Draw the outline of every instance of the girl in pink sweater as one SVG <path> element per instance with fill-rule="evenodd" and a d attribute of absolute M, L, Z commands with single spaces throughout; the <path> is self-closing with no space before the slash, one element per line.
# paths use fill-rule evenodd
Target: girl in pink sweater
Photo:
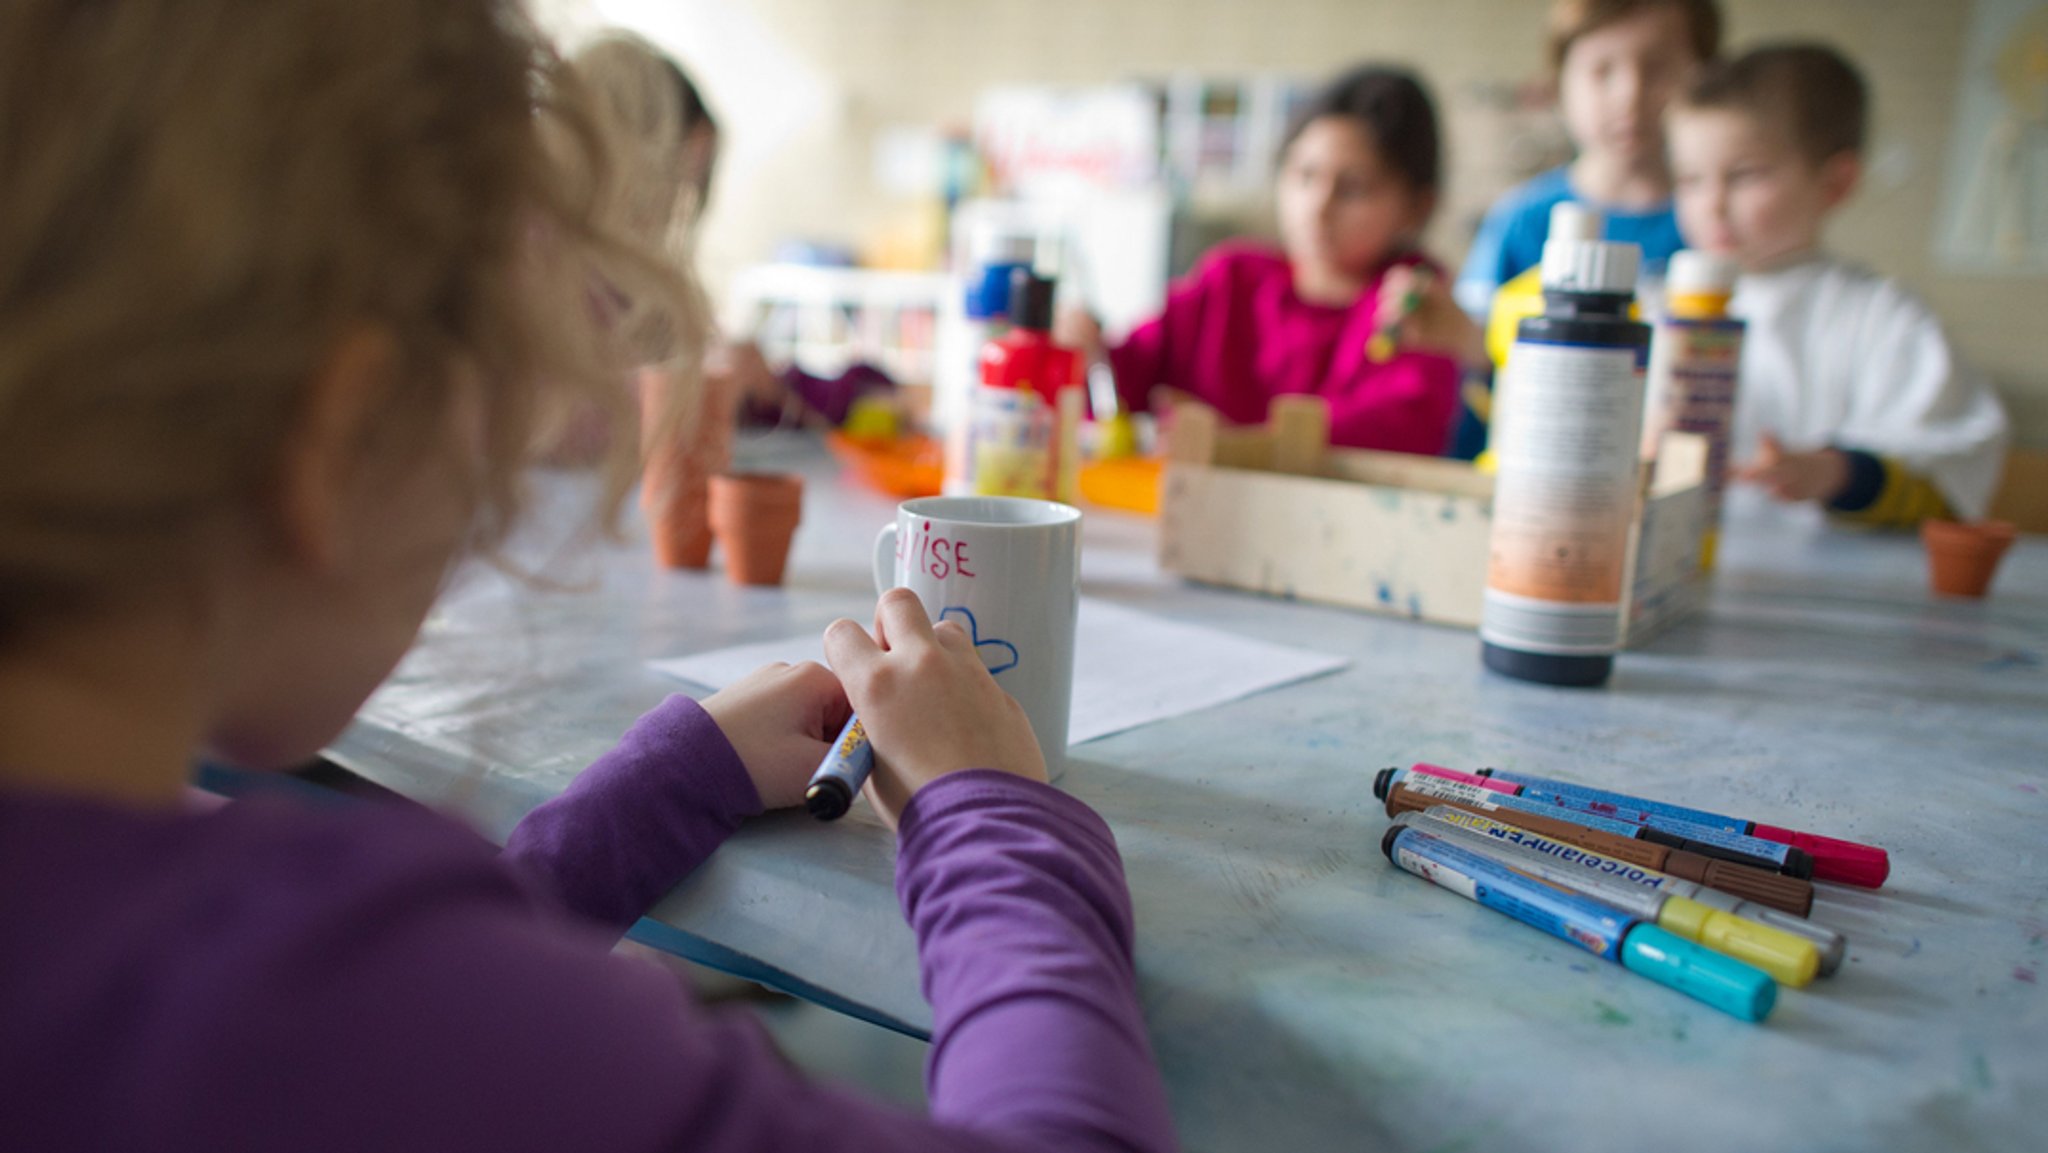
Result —
<path fill-rule="evenodd" d="M 1237 241 L 1217 247 L 1172 288 L 1163 312 L 1105 351 L 1126 409 L 1143 411 L 1156 387 L 1193 395 L 1236 423 L 1260 423 L 1273 396 L 1291 394 L 1322 395 L 1330 405 L 1332 444 L 1434 455 L 1444 451 L 1457 410 L 1461 355 L 1478 355 L 1479 333 L 1455 306 L 1437 266 L 1417 249 L 1438 200 L 1440 147 L 1435 113 L 1425 88 L 1405 70 L 1362 66 L 1334 80 L 1297 113 L 1284 142 L 1275 194 L 1283 251 Z M 1062 343 L 1100 351 L 1102 334 L 1090 318 L 1075 312 L 1062 318 Z M 1374 348 L 1373 335 L 1384 326 L 1393 326 L 1393 348 Z"/>

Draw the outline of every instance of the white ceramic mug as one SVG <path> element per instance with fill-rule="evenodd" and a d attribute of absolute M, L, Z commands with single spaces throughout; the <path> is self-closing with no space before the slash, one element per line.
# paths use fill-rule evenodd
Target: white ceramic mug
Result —
<path fill-rule="evenodd" d="M 902 586 L 915 592 L 934 622 L 954 620 L 967 630 L 997 682 L 1024 707 L 1052 776 L 1063 770 L 1072 697 L 1079 571 L 1080 511 L 1065 504 L 1025 498 L 960 496 L 915 499 L 899 505 L 896 522 L 883 527 L 875 542 L 874 571 L 877 593 Z"/>

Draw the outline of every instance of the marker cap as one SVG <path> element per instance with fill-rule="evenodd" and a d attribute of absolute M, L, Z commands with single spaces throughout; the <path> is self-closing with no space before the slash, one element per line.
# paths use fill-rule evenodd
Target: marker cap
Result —
<path fill-rule="evenodd" d="M 1766 1018 L 1775 1004 L 1777 987 L 1769 975 L 1749 965 L 1694 944 L 1654 925 L 1639 925 L 1629 932 L 1621 948 L 1621 963 L 1630 970 L 1686 994 L 1742 1020 L 1757 1022 Z"/>
<path fill-rule="evenodd" d="M 1494 781 L 1487 777 L 1427 763 L 1415 763 L 1407 772 L 1454 781 L 1491 791 L 1512 795 L 1518 791 L 1517 787 L 1504 782 Z M 1384 801 L 1389 791 L 1403 771 L 1396 768 L 1382 769 L 1376 776 L 1373 787 L 1375 797 Z"/>
<path fill-rule="evenodd" d="M 1657 924 L 1685 938 L 1762 970 L 1778 982 L 1795 988 L 1807 986 L 1816 974 L 1820 953 L 1813 942 L 1682 897 L 1668 897 L 1658 915 Z"/>
<path fill-rule="evenodd" d="M 1818 952 L 1817 977 L 1827 977 L 1838 971 L 1846 956 L 1847 938 L 1836 929 L 1705 886 L 1694 884 L 1688 898 L 1699 903 L 1805 939 L 1813 943 Z"/>
<path fill-rule="evenodd" d="M 853 798 L 852 790 L 842 781 L 836 778 L 828 777 L 819 780 L 809 786 L 805 794 L 805 807 L 809 814 L 822 820 L 835 820 L 842 816 L 850 809 Z"/>
<path fill-rule="evenodd" d="M 1752 835 L 1802 849 L 1813 857 L 1813 876 L 1820 879 L 1847 883 L 1869 888 L 1880 888 L 1889 875 L 1889 860 L 1887 851 L 1877 847 L 1778 827 L 1759 824 L 1753 827 Z"/>

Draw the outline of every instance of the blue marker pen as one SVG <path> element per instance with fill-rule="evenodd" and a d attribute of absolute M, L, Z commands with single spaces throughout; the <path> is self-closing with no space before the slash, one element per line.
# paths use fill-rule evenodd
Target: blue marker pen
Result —
<path fill-rule="evenodd" d="M 1420 796 L 1481 804 L 1539 816 L 1546 816 L 1629 839 L 1639 840 L 1771 872 L 1782 873 L 1804 879 L 1811 876 L 1811 860 L 1801 853 L 1797 862 L 1787 862 L 1728 847 L 1717 840 L 1705 840 L 1575 809 L 1562 816 L 1557 805 L 1423 773 L 1390 770 L 1381 774 L 1390 789 L 1397 784 Z M 1804 868 L 1804 877 L 1794 870 Z"/>
<path fill-rule="evenodd" d="M 1889 873 L 1888 855 L 1882 848 L 1730 816 L 1546 778 L 1486 769 L 1479 773 L 1521 793 L 1536 788 L 1589 801 L 1632 809 L 1660 817 L 1680 820 L 1794 846 L 1812 858 L 1814 877 L 1874 888 L 1881 887 Z"/>
<path fill-rule="evenodd" d="M 1403 825 L 1394 825 L 1382 840 L 1382 849 L 1396 865 L 1435 884 L 1576 945 L 1743 1020 L 1762 1021 L 1774 1006 L 1777 987 L 1767 973 L 1692 943 L 1601 902 L 1534 879 L 1446 839 Z"/>
<path fill-rule="evenodd" d="M 808 812 L 819 820 L 829 821 L 837 819 L 845 814 L 873 768 L 874 758 L 873 749 L 856 715 L 850 718 L 807 785 L 804 803 Z"/>
<path fill-rule="evenodd" d="M 1652 811 L 1588 797 L 1578 791 L 1557 789 L 1548 786 L 1526 785 L 1518 795 L 1529 800 L 1549 804 L 1574 813 L 1595 815 L 1626 822 L 1700 842 L 1717 845 L 1771 862 L 1778 871 L 1803 879 L 1811 878 L 1813 866 L 1809 855 L 1796 847 Z"/>

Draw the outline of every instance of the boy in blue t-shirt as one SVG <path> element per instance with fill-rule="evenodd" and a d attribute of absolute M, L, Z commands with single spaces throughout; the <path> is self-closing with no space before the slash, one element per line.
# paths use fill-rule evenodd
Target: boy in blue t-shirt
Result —
<path fill-rule="evenodd" d="M 1500 287 L 1540 263 L 1552 207 L 1566 199 L 1586 203 L 1605 217 L 1607 239 L 1634 242 L 1643 249 L 1644 269 L 1655 276 L 1682 243 L 1676 219 L 1662 127 L 1664 106 L 1695 71 L 1718 52 L 1722 22 L 1714 0 L 1557 0 L 1550 14 L 1550 54 L 1566 129 L 1577 152 L 1571 164 L 1537 176 L 1505 194 L 1485 216 L 1454 289 L 1459 305 L 1484 327 Z M 1477 454 L 1486 439 L 1483 420 L 1469 410 L 1462 419 L 1450 454 L 1467 459 Z"/>

